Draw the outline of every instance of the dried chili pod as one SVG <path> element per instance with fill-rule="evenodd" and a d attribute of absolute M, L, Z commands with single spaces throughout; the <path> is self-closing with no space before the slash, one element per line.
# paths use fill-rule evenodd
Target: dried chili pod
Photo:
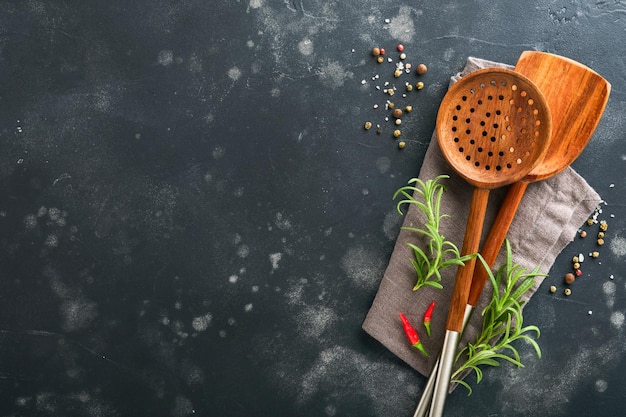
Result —
<path fill-rule="evenodd" d="M 401 312 L 399 315 L 401 319 L 404 331 L 408 339 L 410 344 L 421 352 L 427 357 L 430 356 L 420 341 L 419 336 L 416 330 L 412 326 L 405 315 Z"/>
<path fill-rule="evenodd" d="M 430 325 L 433 312 L 436 303 L 433 300 L 425 312 L 423 318 L 423 323 L 429 337 L 431 336 L 431 330 Z"/>

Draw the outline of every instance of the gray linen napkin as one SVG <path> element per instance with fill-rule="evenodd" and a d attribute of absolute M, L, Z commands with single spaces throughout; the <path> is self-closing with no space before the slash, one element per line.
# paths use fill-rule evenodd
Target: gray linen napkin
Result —
<path fill-rule="evenodd" d="M 415 292 L 411 291 L 417 277 L 409 260 L 413 255 L 407 241 L 422 247 L 427 243 L 412 231 L 400 230 L 391 258 L 371 307 L 363 324 L 363 329 L 412 367 L 424 375 L 428 375 L 442 346 L 445 329 L 445 323 L 456 272 L 456 266 L 442 272 L 443 290 L 424 287 Z M 601 202 L 600 196 L 573 169 L 569 168 L 553 178 L 532 184 L 528 188 L 507 236 L 511 245 L 514 262 L 531 270 L 539 265 L 541 273 L 548 273 L 557 256 L 575 236 L 579 228 Z M 472 191 L 472 187 L 453 171 L 442 156 L 434 134 L 418 177 L 425 181 L 442 174 L 451 176 L 441 182 L 446 186 L 441 205 L 442 213 L 451 215 L 440 226 L 441 234 L 461 248 Z M 461 343 L 475 340 L 476 335 L 482 326 L 481 312 L 491 296 L 491 286 L 487 284 L 475 311 L 465 330 Z M 427 358 L 410 346 L 406 339 L 398 315 L 402 311 L 418 330 L 423 344 L 431 355 Z M 505 192 L 505 188 L 491 191 L 483 238 L 487 233 Z M 507 65 L 470 57 L 463 71 L 451 79 L 452 84 L 462 76 L 478 69 L 489 67 L 511 67 Z M 425 224 L 422 215 L 414 205 L 405 210 L 404 226 L 416 227 Z M 432 334 L 429 338 L 422 324 L 423 314 L 432 300 L 437 302 L 431 324 Z M 537 277 L 535 285 L 527 295 L 527 300 L 532 296 L 544 279 Z M 498 267 L 504 261 L 504 247 L 494 265 Z"/>

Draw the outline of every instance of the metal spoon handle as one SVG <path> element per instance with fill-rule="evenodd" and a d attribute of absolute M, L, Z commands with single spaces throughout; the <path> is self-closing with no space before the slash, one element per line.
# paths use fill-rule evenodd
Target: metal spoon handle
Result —
<path fill-rule="evenodd" d="M 425 385 L 419 402 L 413 417 L 426 417 L 430 408 L 432 402 L 437 373 L 441 357 L 439 355 Z M 468 305 L 465 312 L 463 328 L 465 328 L 470 318 L 473 311 L 473 306 Z"/>
<path fill-rule="evenodd" d="M 443 415 L 444 407 L 449 388 L 453 365 L 457 347 L 460 340 L 460 333 L 452 330 L 447 330 L 445 335 L 444 342 L 442 349 L 441 357 L 434 388 L 432 401 L 430 409 L 429 417 L 439 417 Z"/>

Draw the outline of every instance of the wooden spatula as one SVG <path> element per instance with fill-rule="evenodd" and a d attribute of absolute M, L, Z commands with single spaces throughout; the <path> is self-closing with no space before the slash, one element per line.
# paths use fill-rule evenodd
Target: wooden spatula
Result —
<path fill-rule="evenodd" d="M 605 79 L 589 68 L 573 60 L 553 54 L 526 50 L 519 58 L 515 70 L 527 76 L 541 89 L 551 109 L 552 119 L 552 137 L 542 161 L 522 180 L 511 185 L 483 247 L 481 253 L 487 264 L 492 266 L 502 245 L 518 206 L 529 183 L 548 178 L 557 174 L 565 169 L 579 156 L 592 136 L 599 122 L 609 97 L 611 86 Z M 480 266 L 475 269 L 468 301 L 468 315 L 476 305 L 488 276 L 484 268 Z M 436 371 L 438 363 L 436 363 L 424 389 L 422 397 L 413 417 L 425 417 L 430 406 Z"/>

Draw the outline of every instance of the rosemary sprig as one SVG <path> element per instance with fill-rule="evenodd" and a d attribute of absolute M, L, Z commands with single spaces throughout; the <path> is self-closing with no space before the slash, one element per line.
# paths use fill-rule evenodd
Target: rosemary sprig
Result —
<path fill-rule="evenodd" d="M 487 270 L 493 289 L 492 299 L 483 311 L 483 325 L 482 332 L 478 334 L 475 343 L 470 343 L 457 355 L 456 361 L 465 358 L 465 362 L 452 374 L 452 382 L 456 382 L 468 388 L 468 396 L 473 392 L 468 383 L 458 378 L 462 374 L 467 371 L 474 371 L 476 375 L 476 382 L 480 383 L 483 377 L 483 373 L 479 366 L 499 366 L 499 359 L 508 361 L 519 367 L 523 367 L 518 351 L 512 344 L 517 340 L 525 340 L 533 347 L 538 357 L 541 358 L 541 350 L 536 340 L 528 334 L 533 332 L 536 338 L 540 338 L 540 331 L 538 327 L 533 325 L 523 327 L 522 307 L 524 303 L 521 298 L 535 283 L 535 277 L 546 275 L 538 273 L 538 267 L 529 272 L 520 265 L 513 264 L 510 243 L 506 240 L 506 263 L 499 268 L 494 276 L 482 257 L 478 256 L 483 265 Z"/>
<path fill-rule="evenodd" d="M 439 229 L 441 220 L 449 216 L 440 214 L 441 200 L 445 188 L 439 181 L 450 177 L 446 175 L 441 175 L 433 179 L 425 181 L 415 178 L 408 181 L 409 185 L 402 187 L 396 191 L 393 197 L 394 201 L 400 195 L 405 198 L 398 202 L 396 208 L 399 213 L 403 214 L 401 207 L 404 204 L 413 204 L 421 211 L 425 218 L 424 228 L 405 226 L 401 229 L 413 231 L 429 240 L 425 250 L 410 242 L 406 244 L 412 249 L 414 257 L 410 261 L 416 271 L 417 277 L 413 290 L 415 291 L 425 286 L 430 286 L 440 289 L 444 287 L 440 284 L 441 278 L 440 271 L 454 265 L 464 265 L 462 264 L 472 256 L 461 257 L 457 247 L 440 234 Z"/>

